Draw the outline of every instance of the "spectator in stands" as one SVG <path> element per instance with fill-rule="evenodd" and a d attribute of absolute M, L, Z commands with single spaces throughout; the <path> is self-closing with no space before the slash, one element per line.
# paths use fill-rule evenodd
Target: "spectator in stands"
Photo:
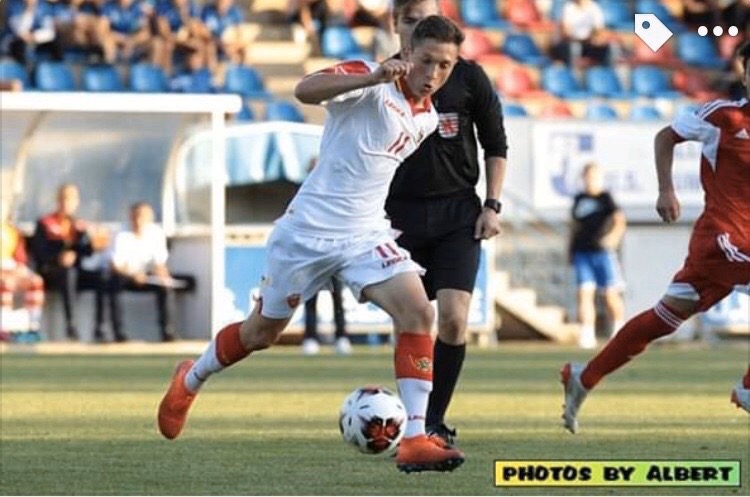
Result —
<path fill-rule="evenodd" d="M 9 52 L 15 60 L 24 65 L 28 62 L 30 54 L 38 55 L 44 54 L 57 61 L 62 60 L 63 56 L 62 46 L 56 34 L 54 20 L 54 14 L 49 5 L 45 2 L 40 3 L 39 0 L 24 0 L 12 2 L 8 5 L 8 29 L 2 40 L 3 52 Z"/>
<path fill-rule="evenodd" d="M 579 342 L 581 348 L 592 349 L 597 345 L 595 328 L 596 316 L 595 296 L 597 288 L 602 290 L 609 316 L 615 331 L 620 329 L 624 318 L 624 307 L 620 293 L 622 284 L 618 261 L 615 252 L 623 237 L 626 227 L 626 219 L 608 191 L 603 189 L 601 169 L 596 163 L 589 163 L 584 167 L 582 175 L 584 186 L 584 190 L 575 196 L 571 213 L 572 217 L 572 226 L 569 250 L 569 257 L 576 275 L 578 311 L 578 318 L 582 326 Z"/>
<path fill-rule="evenodd" d="M 2 325 L 0 329 L 0 340 L 5 341 L 17 338 L 11 334 L 14 332 L 29 333 L 31 340 L 37 341 L 40 337 L 42 307 L 44 300 L 44 286 L 42 278 L 29 268 L 24 235 L 9 221 L 9 209 L 8 202 L 3 198 L 2 207 L 2 232 L 0 238 L 1 263 L 0 270 L 0 300 L 2 319 Z M 16 316 L 14 305 L 15 296 L 18 292 L 22 293 L 24 309 L 28 315 L 28 326 L 24 323 L 13 322 L 12 317 Z M 18 325 L 22 325 L 25 329 L 19 329 Z"/>
<path fill-rule="evenodd" d="M 158 33 L 162 40 L 163 51 L 160 64 L 165 70 L 166 74 L 172 74 L 172 67 L 174 58 L 184 61 L 189 71 L 197 71 L 208 67 L 212 71 L 216 70 L 217 60 L 217 49 L 216 42 L 200 19 L 200 10 L 195 0 L 171 0 L 157 4 L 157 15 Z"/>
<path fill-rule="evenodd" d="M 393 4 L 392 0 L 358 0 L 356 9 L 350 23 L 351 27 L 368 26 L 376 28 L 373 43 L 374 58 L 377 60 L 385 60 L 391 56 L 399 50 L 399 41 L 395 29 L 393 11 Z"/>
<path fill-rule="evenodd" d="M 96 50 L 103 53 L 104 40 L 109 32 L 107 22 L 100 15 L 102 2 L 74 0 L 46 0 L 51 7 L 54 15 L 55 28 L 64 49 L 73 48 L 78 48 L 89 51 Z"/>
<path fill-rule="evenodd" d="M 171 276 L 167 265 L 168 253 L 166 237 L 162 229 L 154 223 L 154 213 L 152 208 L 147 202 L 137 202 L 130 207 L 131 230 L 122 231 L 115 236 L 111 253 L 111 272 L 109 283 L 112 322 L 115 341 L 126 341 L 123 331 L 122 308 L 120 298 L 122 290 L 141 292 L 154 292 L 157 297 L 158 320 L 162 341 L 174 341 L 174 333 L 171 317 L 171 297 L 175 282 Z"/>
<path fill-rule="evenodd" d="M 331 291 L 333 303 L 335 332 L 335 345 L 337 353 L 347 355 L 351 353 L 351 343 L 346 331 L 346 322 L 342 294 L 342 284 L 338 279 L 333 278 L 331 284 Z M 320 349 L 320 341 L 318 333 L 318 327 L 317 304 L 319 292 L 305 302 L 305 328 L 302 345 L 302 350 L 305 355 L 314 355 L 318 353 Z"/>
<path fill-rule="evenodd" d="M 564 6 L 560 24 L 562 38 L 553 49 L 553 54 L 555 58 L 563 60 L 569 65 L 577 65 L 582 61 L 596 65 L 606 63 L 610 57 L 610 49 L 609 45 L 610 39 L 605 30 L 604 15 L 600 6 L 592 0 L 568 0 Z"/>
<path fill-rule="evenodd" d="M 74 184 L 66 183 L 59 187 L 57 195 L 57 207 L 55 211 L 38 220 L 31 242 L 31 251 L 38 271 L 41 275 L 48 290 L 59 292 L 63 301 L 67 337 L 77 340 L 78 336 L 75 320 L 75 299 L 77 290 L 84 288 L 100 288 L 100 273 L 83 269 L 81 264 L 83 259 L 107 247 L 107 236 L 101 236 L 99 231 L 87 227 L 86 223 L 75 216 L 80 200 L 78 187 Z M 97 314 L 102 313 L 101 300 L 97 299 Z"/>
<path fill-rule="evenodd" d="M 330 15 L 330 9 L 327 0 L 288 0 L 286 9 L 289 22 L 301 24 L 312 47 L 313 55 L 320 55 L 321 51 L 321 41 L 325 30 L 328 24 Z"/>
<path fill-rule="evenodd" d="M 248 48 L 243 41 L 243 37 L 238 35 L 237 31 L 229 28 L 240 26 L 244 21 L 244 17 L 240 8 L 235 4 L 235 0 L 214 0 L 204 5 L 201 15 L 201 19 L 220 49 L 220 54 L 226 56 L 232 63 L 241 64 L 245 59 L 245 52 Z"/>
<path fill-rule="evenodd" d="M 102 10 L 102 15 L 108 26 L 108 31 L 104 39 L 103 48 L 106 62 L 112 64 L 119 60 L 128 61 L 134 58 L 139 58 L 144 54 L 148 55 L 152 63 L 156 63 L 162 50 L 161 40 L 152 36 L 148 12 L 141 0 L 111 0 L 105 4 Z"/>

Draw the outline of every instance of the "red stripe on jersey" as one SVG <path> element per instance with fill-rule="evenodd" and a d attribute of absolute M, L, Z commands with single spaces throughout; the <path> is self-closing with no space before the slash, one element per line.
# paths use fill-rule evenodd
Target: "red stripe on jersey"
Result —
<path fill-rule="evenodd" d="M 394 256 L 400 256 L 401 255 L 397 248 L 395 247 L 390 242 L 386 244 L 386 246 Z"/>
<path fill-rule="evenodd" d="M 401 132 L 395 141 L 388 147 L 387 152 L 390 153 L 395 153 L 397 148 L 400 144 L 401 146 L 401 147 L 397 149 L 400 150 L 405 145 L 405 141 L 404 141 L 402 146 L 402 139 L 403 140 L 409 139 L 408 138 L 404 132 Z"/>
<path fill-rule="evenodd" d="M 381 258 L 386 259 L 389 257 L 383 248 L 383 246 L 376 246 L 375 248 Z"/>
<path fill-rule="evenodd" d="M 346 75 L 363 74 L 369 74 L 371 71 L 368 65 L 362 61 L 354 60 L 356 61 L 346 61 L 313 73 L 314 74 L 342 74 Z"/>
<path fill-rule="evenodd" d="M 404 148 L 408 142 L 410 138 L 409 136 L 405 136 L 405 138 L 399 147 L 394 150 L 393 152 L 394 154 L 398 154 Z"/>

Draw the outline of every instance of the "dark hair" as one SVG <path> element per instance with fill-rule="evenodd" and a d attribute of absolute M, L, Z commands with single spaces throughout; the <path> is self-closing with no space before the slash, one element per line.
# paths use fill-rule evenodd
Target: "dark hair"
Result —
<path fill-rule="evenodd" d="M 434 1 L 439 7 L 439 0 L 393 0 L 393 16 L 394 20 L 405 10 L 413 5 L 421 3 L 427 1 Z"/>
<path fill-rule="evenodd" d="M 743 66 L 743 70 L 746 70 L 750 61 L 750 40 L 746 40 L 737 48 L 736 53 L 736 57 L 741 61 Z"/>
<path fill-rule="evenodd" d="M 131 204 L 130 208 L 130 212 L 133 213 L 143 208 L 152 209 L 151 205 L 148 202 L 144 201 L 138 201 Z"/>
<path fill-rule="evenodd" d="M 441 43 L 451 43 L 457 46 L 461 45 L 465 38 L 464 34 L 461 30 L 453 21 L 446 17 L 438 15 L 433 15 L 425 18 L 419 22 L 412 33 L 411 42 L 412 47 L 418 46 L 427 39 L 432 39 Z"/>

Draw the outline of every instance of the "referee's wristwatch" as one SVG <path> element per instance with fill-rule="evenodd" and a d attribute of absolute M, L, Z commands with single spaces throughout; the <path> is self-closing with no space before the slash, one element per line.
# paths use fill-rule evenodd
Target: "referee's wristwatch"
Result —
<path fill-rule="evenodd" d="M 499 200 L 490 198 L 489 198 L 484 201 L 483 207 L 486 208 L 490 209 L 496 212 L 496 214 L 500 214 L 502 208 L 502 204 Z"/>

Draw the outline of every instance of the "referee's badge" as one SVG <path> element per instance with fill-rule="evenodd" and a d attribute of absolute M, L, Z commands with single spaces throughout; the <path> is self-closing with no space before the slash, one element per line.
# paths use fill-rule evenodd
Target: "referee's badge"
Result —
<path fill-rule="evenodd" d="M 446 138 L 452 138 L 457 136 L 459 131 L 459 117 L 458 113 L 440 113 L 439 118 L 438 131 L 441 137 Z"/>

